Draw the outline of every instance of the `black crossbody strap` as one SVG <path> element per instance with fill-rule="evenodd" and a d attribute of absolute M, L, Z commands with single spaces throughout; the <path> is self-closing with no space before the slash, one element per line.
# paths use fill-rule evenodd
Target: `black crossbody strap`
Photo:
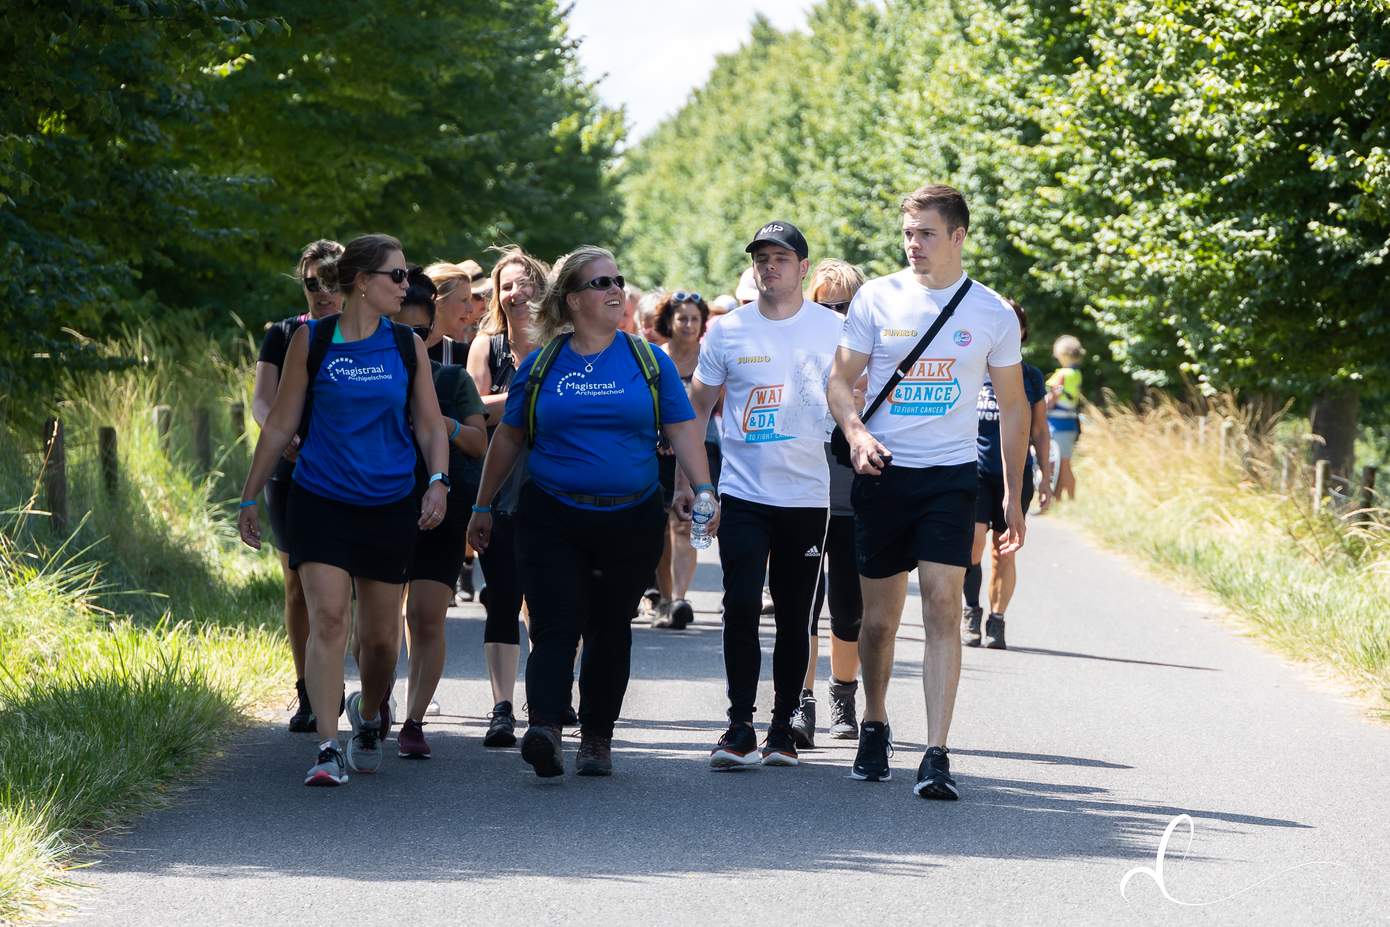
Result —
<path fill-rule="evenodd" d="M 963 283 L 923 336 L 905 357 L 871 404 L 860 416 L 862 423 L 869 419 L 907 374 L 952 315 L 971 287 L 972 281 L 966 277 Z"/>

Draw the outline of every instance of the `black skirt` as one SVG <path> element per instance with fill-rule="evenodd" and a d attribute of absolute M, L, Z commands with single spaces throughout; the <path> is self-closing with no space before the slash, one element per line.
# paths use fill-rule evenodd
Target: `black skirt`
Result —
<path fill-rule="evenodd" d="M 298 569 L 302 563 L 322 563 L 341 568 L 352 576 L 394 584 L 404 584 L 416 544 L 419 507 L 413 492 L 397 501 L 379 506 L 358 506 L 326 498 L 293 483 L 288 508 L 288 552 L 290 569 Z"/>

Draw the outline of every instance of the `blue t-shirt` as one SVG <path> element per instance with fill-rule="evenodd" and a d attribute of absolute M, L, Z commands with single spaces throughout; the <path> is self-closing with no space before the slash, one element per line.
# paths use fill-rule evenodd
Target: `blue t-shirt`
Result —
<path fill-rule="evenodd" d="M 978 453 L 978 468 L 989 473 L 1002 473 L 1003 468 L 1000 444 L 999 407 L 992 383 L 987 372 L 977 399 L 978 427 L 977 447 Z M 1029 407 L 1031 432 L 1031 412 L 1033 404 L 1044 399 L 1046 390 L 1042 373 L 1039 369 L 1025 362 L 1022 366 L 1024 389 Z M 1033 459 L 1030 448 L 1025 463 L 1025 470 L 1032 467 Z"/>
<path fill-rule="evenodd" d="M 542 383 L 536 410 L 536 439 L 527 461 L 531 480 L 551 494 L 564 493 L 601 496 L 624 496 L 653 491 L 658 487 L 657 439 L 650 393 L 637 360 L 621 334 L 592 362 L 593 372 L 585 372 L 585 363 L 566 341 Z M 654 351 L 660 369 L 659 396 L 663 424 L 674 424 L 695 418 L 677 369 L 665 352 Z M 507 398 L 503 419 L 506 424 L 525 430 L 525 383 L 540 350 L 530 353 L 517 371 Z M 609 507 L 583 506 L 560 495 L 561 500 L 576 507 L 613 509 Z"/>
<path fill-rule="evenodd" d="M 406 420 L 405 407 L 409 379 L 388 320 L 383 318 L 377 330 L 365 340 L 330 344 L 314 381 L 309 433 L 300 453 L 293 480 L 313 493 L 353 505 L 374 506 L 396 502 L 413 492 L 416 455 L 414 440 Z M 310 341 L 319 322 L 309 321 Z"/>

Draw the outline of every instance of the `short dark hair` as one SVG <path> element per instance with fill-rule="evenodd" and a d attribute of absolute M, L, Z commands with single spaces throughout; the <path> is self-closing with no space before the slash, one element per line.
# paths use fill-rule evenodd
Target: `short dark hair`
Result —
<path fill-rule="evenodd" d="M 1019 322 L 1020 328 L 1021 342 L 1026 342 L 1028 337 L 1028 323 L 1026 311 L 1017 301 L 1011 298 L 1007 298 L 1006 301 L 1013 310 Z"/>
<path fill-rule="evenodd" d="M 337 257 L 324 260 L 320 265 L 319 274 L 322 283 L 345 294 L 350 293 L 358 275 L 379 269 L 392 251 L 403 252 L 400 241 L 392 236 L 381 234 L 369 234 L 352 239 Z"/>
<path fill-rule="evenodd" d="M 900 205 L 900 212 L 937 210 L 946 221 L 948 234 L 959 228 L 969 229 L 970 219 L 969 210 L 964 196 L 957 189 L 941 184 L 928 184 L 905 196 Z"/>
<path fill-rule="evenodd" d="M 310 267 L 316 267 L 325 260 L 336 259 L 341 256 L 344 250 L 343 246 L 336 241 L 327 239 L 320 239 L 306 245 L 302 251 L 296 267 L 295 275 L 299 280 L 303 281 Z"/>
<path fill-rule="evenodd" d="M 655 308 L 655 317 L 653 326 L 657 333 L 668 339 L 673 337 L 672 322 L 676 309 L 684 303 L 690 303 L 698 308 L 701 318 L 701 335 L 705 333 L 710 312 L 708 304 L 700 297 L 676 301 L 674 294 L 666 294 Z"/>
<path fill-rule="evenodd" d="M 438 289 L 431 278 L 419 267 L 410 267 L 407 278 L 408 284 L 406 295 L 402 298 L 402 306 L 417 306 L 426 310 L 431 320 L 435 319 Z"/>

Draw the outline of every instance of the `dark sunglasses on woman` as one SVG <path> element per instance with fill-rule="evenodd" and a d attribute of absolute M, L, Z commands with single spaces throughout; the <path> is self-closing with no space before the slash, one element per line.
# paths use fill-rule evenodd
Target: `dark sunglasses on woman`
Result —
<path fill-rule="evenodd" d="M 601 291 L 605 291 L 613 287 L 623 289 L 625 285 L 625 279 L 622 275 L 608 276 L 605 275 L 594 278 L 576 288 L 574 293 L 587 288 Z"/>
<path fill-rule="evenodd" d="M 850 303 L 846 301 L 844 302 L 821 302 L 820 304 L 835 311 L 840 314 L 846 314 Z"/>
<path fill-rule="evenodd" d="M 388 275 L 394 284 L 400 284 L 405 282 L 409 274 L 408 270 L 404 268 L 394 268 L 390 270 L 375 270 L 367 271 L 367 273 L 381 275 Z"/>
<path fill-rule="evenodd" d="M 317 293 L 324 289 L 317 277 L 306 277 L 301 281 L 305 290 L 311 293 Z"/>

